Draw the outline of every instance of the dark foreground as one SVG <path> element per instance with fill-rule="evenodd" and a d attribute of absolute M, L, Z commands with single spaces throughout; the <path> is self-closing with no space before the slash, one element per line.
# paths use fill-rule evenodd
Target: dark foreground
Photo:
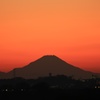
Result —
<path fill-rule="evenodd" d="M 26 99 L 37 100 L 92 100 L 90 99 L 96 100 L 100 100 L 100 78 L 84 80 L 76 80 L 71 77 L 67 77 L 63 75 L 59 75 L 57 76 L 53 76 L 41 78 L 35 79 L 30 79 L 28 80 L 20 78 L 8 79 L 4 79 L 0 80 L 0 100 L 8 99 L 11 100 L 19 99 L 24 100 L 22 99 L 28 100 Z"/>
<path fill-rule="evenodd" d="M 92 100 L 90 99 L 95 100 L 100 100 L 100 90 L 98 89 L 69 89 L 71 90 L 67 89 L 69 90 L 65 89 L 67 90 L 61 89 L 49 89 L 43 90 L 45 89 L 39 89 L 41 90 L 29 91 L 21 91 L 23 92 L 19 91 L 21 92 L 15 91 L 17 92 L 12 91 L 14 92 L 10 92 L 4 91 L 5 92 L 0 92 L 0 98 L 5 99 L 10 99 L 8 100 L 14 99 L 12 100 L 17 99 L 24 99 L 28 100 L 26 99 L 39 100 Z"/>

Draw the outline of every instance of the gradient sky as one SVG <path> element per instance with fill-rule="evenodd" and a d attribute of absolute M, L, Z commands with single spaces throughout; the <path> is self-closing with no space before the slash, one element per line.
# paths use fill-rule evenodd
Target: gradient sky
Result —
<path fill-rule="evenodd" d="M 100 0 L 0 0 L 0 71 L 2 71 L 6 72 L 11 70 L 16 67 L 21 67 L 39 58 L 44 55 L 56 55 L 69 63 L 81 68 L 87 70 L 94 72 L 99 72 L 100 74 Z"/>

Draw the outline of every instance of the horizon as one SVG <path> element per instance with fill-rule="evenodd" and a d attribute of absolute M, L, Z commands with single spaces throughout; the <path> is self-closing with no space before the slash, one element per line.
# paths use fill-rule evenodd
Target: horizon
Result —
<path fill-rule="evenodd" d="M 69 64 L 72 65 L 72 66 L 80 69 L 86 71 L 94 73 L 96 72 L 94 72 L 87 70 L 81 68 L 72 64 L 68 62 L 67 62 L 59 57 L 55 55 L 44 55 L 42 56 L 37 59 L 33 61 L 28 62 L 27 64 L 19 67 L 16 67 L 8 71 L 4 72 L 5 71 L 0 71 L 0 72 L 7 73 L 8 73 L 13 70 L 19 68 L 24 68 L 24 67 L 29 65 L 30 64 L 35 62 L 36 61 L 41 59 L 45 57 L 56 57 L 61 60 L 65 62 L 67 63 L 65 64 Z M 95 73 L 97 74 L 99 74 L 99 73 Z"/>
<path fill-rule="evenodd" d="M 65 61 L 70 63 L 73 65 L 85 70 L 91 71 L 96 73 L 100 73 L 100 19 L 100 5 L 99 7 L 100 1 L 98 0 L 23 0 L 0 0 L 0 71 L 7 72 L 17 67 L 21 67 L 25 65 L 30 61 L 34 61 L 43 55 L 48 54 L 52 54 L 56 55 Z"/>

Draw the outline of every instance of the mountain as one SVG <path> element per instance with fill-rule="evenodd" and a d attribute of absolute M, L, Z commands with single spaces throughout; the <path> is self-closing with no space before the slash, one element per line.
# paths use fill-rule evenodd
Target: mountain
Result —
<path fill-rule="evenodd" d="M 2 78 L 6 78 L 5 77 L 6 74 L 4 72 L 0 72 L 0 79 Z"/>
<path fill-rule="evenodd" d="M 74 76 L 72 77 L 78 79 L 82 78 L 80 79 L 85 78 L 83 79 L 91 78 L 94 73 L 86 71 L 83 70 L 70 64 L 69 64 L 61 59 L 53 55 L 48 55 L 44 56 L 37 60 L 21 68 L 17 68 L 7 73 L 6 72 L 5 78 L 9 78 L 20 77 L 27 79 L 31 79 L 40 77 L 44 77 L 52 74 L 53 75 L 59 75 Z"/>

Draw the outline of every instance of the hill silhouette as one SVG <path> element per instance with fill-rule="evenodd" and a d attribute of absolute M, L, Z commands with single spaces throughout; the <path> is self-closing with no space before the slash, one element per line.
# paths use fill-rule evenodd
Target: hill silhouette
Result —
<path fill-rule="evenodd" d="M 79 78 L 84 79 L 91 78 L 91 77 L 94 73 L 87 71 L 85 71 L 68 63 L 66 62 L 54 55 L 48 55 L 44 56 L 33 62 L 32 62 L 29 64 L 21 68 L 17 68 L 9 72 L 4 75 L 3 74 L 3 78 L 9 79 L 7 78 L 21 77 L 27 79 L 31 79 L 35 78 L 33 79 L 40 77 L 44 77 L 50 75 L 60 75 L 73 76 L 73 78 L 77 79 L 81 79 Z M 1 76 L 0 78 L 2 78 Z"/>

